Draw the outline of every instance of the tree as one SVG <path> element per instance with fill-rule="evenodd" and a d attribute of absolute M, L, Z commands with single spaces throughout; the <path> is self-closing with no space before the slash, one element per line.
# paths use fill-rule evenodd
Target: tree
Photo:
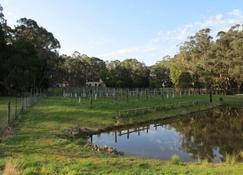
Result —
<path fill-rule="evenodd" d="M 143 63 L 142 63 L 135 59 L 127 59 L 121 62 L 117 60 L 115 61 L 108 62 L 106 66 L 107 66 L 107 71 L 104 78 L 103 79 L 105 82 L 107 86 L 112 87 L 131 88 L 142 88 L 149 87 L 149 77 L 150 71 L 148 67 Z"/>
<path fill-rule="evenodd" d="M 94 57 L 89 57 L 86 55 L 82 55 L 78 52 L 76 51 L 70 56 L 63 55 L 60 57 L 62 61 L 59 66 L 59 72 L 63 74 L 62 76 L 59 76 L 59 80 L 55 82 L 60 83 L 64 82 L 62 81 L 66 81 L 68 82 L 70 86 L 76 87 L 85 86 L 86 81 L 99 81 L 103 79 L 106 73 L 106 65 L 104 61 L 98 58 Z"/>
<path fill-rule="evenodd" d="M 123 67 L 128 70 L 131 76 L 132 81 L 131 84 L 132 84 L 131 87 L 136 88 L 142 88 L 149 87 L 149 73 L 150 75 L 149 69 L 144 65 L 146 64 L 142 63 L 135 59 L 126 59 L 121 63 L 122 67 Z"/>
<path fill-rule="evenodd" d="M 107 71 L 105 77 L 103 79 L 107 86 L 109 87 L 113 87 L 126 88 L 131 87 L 132 83 L 132 77 L 128 69 L 125 68 L 120 61 L 116 60 L 114 61 L 108 62 L 106 66 L 107 66 Z"/>
<path fill-rule="evenodd" d="M 87 55 L 83 54 L 84 55 L 79 55 L 77 58 L 81 60 L 85 66 L 85 70 L 86 78 L 87 81 L 97 81 L 101 80 L 106 71 L 106 65 L 104 61 L 96 57 L 88 57 Z"/>
<path fill-rule="evenodd" d="M 194 35 L 188 38 L 190 39 L 184 43 L 180 48 L 180 55 L 179 57 L 181 60 L 179 65 L 183 66 L 185 72 L 190 72 L 192 76 L 194 84 L 196 85 L 200 85 L 201 83 L 200 79 L 201 75 L 201 70 L 200 65 L 205 63 L 204 62 L 208 59 L 208 52 L 210 51 L 212 43 L 212 38 L 209 34 L 210 32 L 210 28 L 206 28 L 201 30 Z"/>
<path fill-rule="evenodd" d="M 179 88 L 179 78 L 182 72 L 181 67 L 178 66 L 181 64 L 178 64 L 179 60 L 178 59 L 178 55 L 176 56 L 170 60 L 169 68 L 170 72 L 170 75 L 169 75 L 172 82 L 176 88 Z"/>
<path fill-rule="evenodd" d="M 3 10 L 2 6 L 0 4 L 0 64 L 0 94 L 8 94 L 10 90 L 9 84 L 8 81 L 8 77 L 9 77 L 8 73 L 9 67 L 7 67 L 7 65 L 9 58 L 8 59 L 10 52 L 11 54 L 11 46 L 8 46 L 7 43 L 7 30 L 6 30 L 8 27 L 6 21 L 4 17 Z"/>
<path fill-rule="evenodd" d="M 232 40 L 230 44 L 229 43 L 231 49 L 230 49 L 228 53 L 230 58 L 231 58 L 231 63 L 229 69 L 230 77 L 236 82 L 238 90 L 238 93 L 240 93 L 240 88 L 242 84 L 243 80 L 243 30 L 240 30 L 241 25 L 234 25 L 230 30 L 230 32 L 234 33 L 234 40 Z"/>
<path fill-rule="evenodd" d="M 63 80 L 65 80 L 69 82 L 70 86 L 76 87 L 83 86 L 85 85 L 86 79 L 86 66 L 85 62 L 84 62 L 78 57 L 72 58 L 74 57 L 65 57 L 65 63 L 64 61 L 65 68 L 64 68 L 67 75 L 65 77 L 67 78 Z"/>
<path fill-rule="evenodd" d="M 40 62 L 38 74 L 34 82 L 33 87 L 36 88 L 36 87 L 41 88 L 46 88 L 51 84 L 50 79 L 52 75 L 52 69 L 55 65 L 56 61 L 55 61 L 58 56 L 57 49 L 60 48 L 60 44 L 58 40 L 54 37 L 52 33 L 48 32 L 45 28 L 39 26 L 35 20 L 24 18 L 20 18 L 22 19 L 18 20 L 18 24 L 15 29 L 15 33 L 14 42 L 21 40 L 28 42 L 30 42 L 34 47 L 37 53 L 37 55 L 36 59 L 39 59 L 39 64 Z"/>
<path fill-rule="evenodd" d="M 0 6 L 0 49 L 3 50 L 4 48 L 2 47 L 5 47 L 6 43 L 5 34 L 4 30 L 4 26 L 6 22 L 6 20 L 4 18 L 3 11 L 2 13 L 3 9 L 1 5 Z"/>
<path fill-rule="evenodd" d="M 39 50 L 56 51 L 60 48 L 60 44 L 58 40 L 54 37 L 52 33 L 48 32 L 45 28 L 39 26 L 36 21 L 32 20 L 33 19 L 22 18 L 17 21 L 18 23 L 18 24 L 15 29 L 16 33 L 15 34 L 16 39 L 23 38 L 32 43 L 38 51 Z"/>
<path fill-rule="evenodd" d="M 168 65 L 168 61 L 160 61 L 150 67 L 150 87 L 162 88 L 163 83 L 165 87 L 171 87 L 172 85 L 172 84 L 171 80 L 169 76 L 170 74 L 170 70 Z"/>
<path fill-rule="evenodd" d="M 207 89 L 209 89 L 210 98 L 210 102 L 212 102 L 212 90 L 215 78 L 214 70 L 215 56 L 215 52 L 212 51 L 213 42 L 212 41 L 212 37 L 208 34 L 210 33 L 210 29 L 206 28 L 207 29 L 203 29 L 198 32 L 193 36 L 189 37 L 189 40 L 184 43 L 181 47 L 180 49 L 180 53 L 177 59 L 179 62 L 179 66 L 180 64 L 183 68 L 181 69 L 185 72 L 189 72 L 192 76 L 192 81 L 197 84 L 200 84 L 201 80 L 206 85 Z"/>
<path fill-rule="evenodd" d="M 182 72 L 179 77 L 178 80 L 178 84 L 179 88 L 183 88 L 181 89 L 187 88 L 191 88 L 192 86 L 192 78 L 190 73 L 188 72 Z"/>

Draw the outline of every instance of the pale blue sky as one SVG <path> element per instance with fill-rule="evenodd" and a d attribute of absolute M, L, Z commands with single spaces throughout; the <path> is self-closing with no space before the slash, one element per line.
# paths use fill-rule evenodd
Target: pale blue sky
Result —
<path fill-rule="evenodd" d="M 76 50 L 83 54 L 87 54 L 90 56 L 96 56 L 106 60 L 131 58 L 135 58 L 150 65 L 160 60 L 167 55 L 174 55 L 178 50 L 178 45 L 190 35 L 204 27 L 211 27 L 213 30 L 212 35 L 219 30 L 224 30 L 236 23 L 243 23 L 243 0 L 205 0 L 201 1 L 197 0 L 104 0 L 0 0 L 0 4 L 3 6 L 5 15 L 8 21 L 9 25 L 14 25 L 17 19 L 24 17 L 31 18 L 35 20 L 42 26 L 51 31 L 60 42 L 62 47 L 60 53 L 71 54 Z"/>

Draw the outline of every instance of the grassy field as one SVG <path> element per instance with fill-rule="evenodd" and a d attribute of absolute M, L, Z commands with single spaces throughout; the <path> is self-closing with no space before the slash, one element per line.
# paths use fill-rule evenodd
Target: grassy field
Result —
<path fill-rule="evenodd" d="M 126 156 L 111 155 L 103 152 L 93 152 L 86 140 L 80 139 L 63 139 L 56 135 L 71 127 L 87 127 L 93 129 L 102 128 L 113 125 L 137 122 L 140 121 L 156 119 L 197 110 L 195 107 L 189 108 L 177 108 L 173 110 L 169 110 L 141 116 L 137 116 L 126 118 L 117 118 L 117 110 L 141 107 L 148 107 L 165 103 L 172 103 L 175 101 L 182 101 L 189 102 L 196 99 L 204 100 L 208 100 L 208 96 L 190 96 L 181 98 L 162 100 L 161 97 L 139 100 L 135 98 L 129 100 L 128 102 L 124 101 L 113 102 L 112 99 L 104 99 L 95 101 L 93 107 L 90 109 L 89 100 L 81 100 L 81 103 L 74 99 L 58 97 L 49 97 L 41 100 L 28 111 L 24 114 L 15 131 L 7 138 L 0 142 L 0 175 L 6 165 L 8 171 L 17 172 L 22 175 L 49 174 L 54 175 L 99 174 L 179 174 L 195 174 L 204 175 L 208 174 L 227 175 L 235 174 L 236 175 L 241 175 L 243 171 L 243 163 L 235 163 L 211 164 L 206 162 L 198 163 L 184 163 L 179 165 L 175 165 L 168 161 L 149 160 Z M 228 96 L 223 98 L 225 103 L 232 103 L 242 101 L 242 97 L 238 96 Z M 218 101 L 218 96 L 213 100 Z"/>

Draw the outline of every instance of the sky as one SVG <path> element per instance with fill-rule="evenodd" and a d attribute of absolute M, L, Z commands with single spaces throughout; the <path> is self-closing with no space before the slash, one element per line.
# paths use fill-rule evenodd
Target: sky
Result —
<path fill-rule="evenodd" d="M 217 31 L 226 30 L 231 26 L 238 23 L 243 25 L 243 0 L 145 0 L 0 0 L 0 4 L 3 6 L 5 16 L 10 26 L 14 26 L 19 18 L 24 17 L 30 18 L 36 20 L 38 24 L 54 34 L 61 44 L 60 54 L 65 54 L 70 55 L 75 51 L 92 56 L 98 57 L 105 60 L 123 60 L 129 58 L 135 58 L 143 62 L 149 66 L 163 59 L 163 57 L 168 55 L 172 56 L 177 53 L 180 45 L 190 36 L 202 28 L 208 27 L 212 29 L 211 35 L 216 36 Z"/>

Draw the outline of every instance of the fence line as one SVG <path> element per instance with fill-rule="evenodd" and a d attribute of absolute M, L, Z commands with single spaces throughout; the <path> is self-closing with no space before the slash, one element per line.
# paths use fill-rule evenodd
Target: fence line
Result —
<path fill-rule="evenodd" d="M 88 87 L 72 88 L 68 87 L 70 88 L 53 88 L 49 89 L 49 91 L 48 95 L 52 95 L 59 96 L 77 98 L 92 98 L 95 100 L 99 98 L 104 98 L 111 97 L 115 100 L 121 99 L 122 98 L 137 97 L 137 98 L 144 97 L 148 98 L 151 97 L 156 96 L 160 96 L 163 98 L 167 98 L 179 96 L 183 96 L 204 95 L 209 93 L 206 89 L 198 89 L 192 88 L 186 89 L 164 88 L 153 88 L 155 89 L 147 88 L 138 88 L 134 89 L 124 88 L 117 88 L 95 87 Z M 217 95 L 221 95 L 224 93 L 223 90 L 219 89 L 214 89 L 213 94 Z"/>
<path fill-rule="evenodd" d="M 31 94 L 23 96 L 17 97 L 2 97 L 1 101 L 0 102 L 0 136 L 5 130 L 5 129 L 14 124 L 14 122 L 20 118 L 22 113 L 23 113 L 41 98 L 45 94 L 41 93 L 37 93 L 35 94 Z"/>
<path fill-rule="evenodd" d="M 166 104 L 159 106 L 148 107 L 138 108 L 131 109 L 125 110 L 119 110 L 118 113 L 118 117 L 125 117 L 134 116 L 142 114 L 150 113 L 155 111 L 159 111 L 172 109 L 176 107 L 185 107 L 183 108 L 194 106 L 198 106 L 199 108 L 204 105 L 208 105 L 209 103 L 209 102 L 201 100 L 195 100 L 191 102 L 180 102 L 168 104 Z"/>

